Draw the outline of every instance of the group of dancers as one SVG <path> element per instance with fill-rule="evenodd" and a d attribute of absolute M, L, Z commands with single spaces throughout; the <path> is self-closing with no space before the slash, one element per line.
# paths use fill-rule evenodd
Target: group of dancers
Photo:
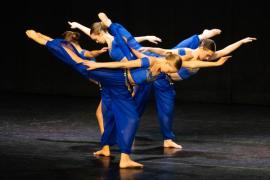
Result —
<path fill-rule="evenodd" d="M 80 36 L 79 32 L 67 31 L 63 34 L 64 39 L 54 39 L 33 30 L 27 30 L 26 35 L 31 39 L 38 43 L 47 47 L 50 52 L 63 62 L 67 64 L 77 71 L 84 77 L 97 84 L 100 88 L 101 100 L 96 111 L 100 131 L 102 135 L 101 140 L 101 150 L 94 153 L 95 155 L 110 156 L 110 146 L 117 144 L 121 153 L 119 166 L 122 168 L 131 168 L 144 167 L 140 163 L 133 161 L 130 157 L 131 150 L 140 119 L 152 93 L 155 98 L 157 113 L 161 131 L 163 138 L 163 144 L 164 148 L 182 148 L 182 146 L 174 142 L 175 136 L 172 129 L 174 107 L 176 94 L 174 86 L 174 82 L 184 80 L 197 73 L 200 68 L 214 67 L 223 65 L 231 56 L 227 56 L 242 45 L 256 40 L 256 38 L 247 37 L 227 46 L 223 49 L 217 51 L 215 42 L 209 39 L 221 33 L 219 29 L 204 30 L 201 34 L 192 36 L 181 42 L 171 49 L 166 49 L 150 47 L 143 47 L 140 43 L 144 41 L 149 41 L 156 44 L 162 40 L 157 37 L 151 36 L 133 37 L 129 31 L 120 24 L 114 23 L 103 13 L 98 14 L 100 21 L 93 23 L 90 28 L 82 25 L 76 22 L 68 22 L 72 29 L 79 29 L 93 40 L 101 44 L 105 44 L 108 46 L 98 50 L 89 51 L 82 48 L 78 42 Z M 101 54 L 108 51 L 112 62 L 96 62 L 95 58 Z"/>

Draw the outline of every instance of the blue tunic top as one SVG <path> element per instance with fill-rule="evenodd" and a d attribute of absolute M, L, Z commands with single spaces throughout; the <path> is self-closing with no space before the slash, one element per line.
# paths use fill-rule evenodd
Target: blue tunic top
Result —
<path fill-rule="evenodd" d="M 150 63 L 149 58 L 145 57 L 141 59 L 141 68 L 137 68 L 133 70 L 132 69 L 131 75 L 136 85 L 141 85 L 148 82 L 151 82 L 157 79 L 157 76 L 153 76 L 150 70 L 149 71 Z"/>

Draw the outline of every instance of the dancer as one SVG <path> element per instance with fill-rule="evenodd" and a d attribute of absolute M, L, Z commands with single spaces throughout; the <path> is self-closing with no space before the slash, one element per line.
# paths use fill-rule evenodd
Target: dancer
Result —
<path fill-rule="evenodd" d="M 198 43 L 194 43 L 194 40 L 190 40 L 191 43 L 193 48 L 189 48 L 187 47 L 188 43 L 178 44 L 175 48 L 171 49 L 166 49 L 150 47 L 145 47 L 141 48 L 141 51 L 148 51 L 164 56 L 169 53 L 176 54 L 182 56 L 190 55 L 190 61 L 198 60 L 202 61 L 206 61 L 210 62 L 215 60 L 221 57 L 226 56 L 234 51 L 243 45 L 254 41 L 257 39 L 253 37 L 246 37 L 232 44 L 231 44 L 223 49 L 218 51 L 216 51 L 216 45 L 214 41 L 210 39 L 204 39 L 200 44 Z M 174 73 L 170 74 L 170 77 L 175 81 L 183 80 L 188 78 L 197 73 L 199 69 L 200 68 L 186 68 L 183 66 L 179 71 L 178 73 Z"/>
<path fill-rule="evenodd" d="M 102 109 L 104 117 L 104 132 L 101 141 L 101 145 L 103 148 L 103 156 L 110 156 L 110 152 L 105 150 L 107 147 L 116 143 L 116 138 L 121 152 L 121 156 L 119 166 L 122 168 L 143 167 L 143 165 L 131 160 L 129 156 L 137 127 L 137 123 L 139 119 L 134 102 L 126 86 L 125 72 L 122 70 L 99 70 L 87 71 L 87 67 L 81 63 L 88 61 L 82 58 L 84 58 L 71 43 L 62 39 L 53 39 L 49 37 L 31 30 L 26 31 L 27 36 L 36 42 L 47 47 L 51 53 L 52 53 L 63 62 L 69 65 L 85 77 L 95 80 L 101 84 Z"/>

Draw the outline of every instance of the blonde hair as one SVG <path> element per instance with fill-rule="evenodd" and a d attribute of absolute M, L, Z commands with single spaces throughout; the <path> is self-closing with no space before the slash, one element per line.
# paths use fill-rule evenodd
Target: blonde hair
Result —
<path fill-rule="evenodd" d="M 182 58 L 178 55 L 172 54 L 171 52 L 169 53 L 168 54 L 165 58 L 167 60 L 178 70 L 181 68 L 182 64 Z"/>
<path fill-rule="evenodd" d="M 62 34 L 64 37 L 64 38 L 66 41 L 78 44 L 80 42 L 78 42 L 80 37 L 80 33 L 79 32 L 67 31 Z"/>
<path fill-rule="evenodd" d="M 92 34 L 96 35 L 99 35 L 102 31 L 107 32 L 108 30 L 107 26 L 106 26 L 101 22 L 97 22 L 93 23 L 90 27 L 91 31 L 90 30 L 90 35 Z"/>

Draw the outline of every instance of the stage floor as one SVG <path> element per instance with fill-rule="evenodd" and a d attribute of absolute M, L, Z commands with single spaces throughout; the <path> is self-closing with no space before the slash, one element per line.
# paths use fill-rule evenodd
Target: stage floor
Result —
<path fill-rule="evenodd" d="M 144 164 L 144 169 L 118 169 L 119 154 L 117 146 L 112 148 L 112 157 L 95 157 L 91 154 L 98 149 L 100 137 L 95 112 L 98 100 L 89 98 L 75 97 L 40 96 L 0 96 L 0 150 L 1 168 L 0 179 L 5 180 L 25 178 L 39 180 L 63 179 L 67 180 L 118 179 L 200 179 L 270 179 L 270 107 L 264 106 L 237 105 L 201 104 L 190 104 L 177 102 L 173 127 L 176 135 L 176 141 L 184 147 L 181 151 L 162 147 L 162 141 L 156 116 L 154 103 L 150 103 L 140 123 L 133 149 L 132 159 Z"/>

